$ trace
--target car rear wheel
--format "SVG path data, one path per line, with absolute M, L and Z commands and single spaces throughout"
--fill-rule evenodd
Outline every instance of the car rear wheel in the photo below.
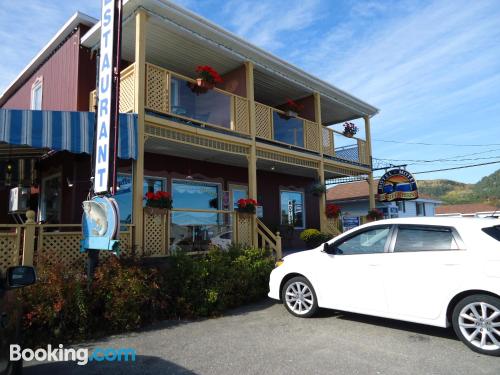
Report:
M 308 280 L 303 277 L 299 276 L 291 279 L 286 282 L 282 290 L 282 300 L 287 310 L 293 315 L 298 317 L 307 318 L 312 316 L 317 312 L 318 308 L 316 295 L 314 289 Z
M 482 295 L 478 294 L 469 296 L 461 300 L 455 307 L 453 312 L 452 321 L 454 330 L 458 337 L 470 348 L 476 352 L 489 355 L 500 356 L 500 298 L 488 295 Z

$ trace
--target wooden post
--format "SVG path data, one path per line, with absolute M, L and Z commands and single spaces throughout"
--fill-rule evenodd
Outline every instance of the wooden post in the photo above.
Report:
M 145 75 L 146 63 L 145 59 L 146 51 L 146 30 L 147 16 L 144 10 L 140 9 L 135 16 L 135 73 L 134 112 L 138 114 L 137 131 L 137 160 L 133 161 L 133 221 L 135 234 L 134 237 L 134 248 L 136 254 L 142 254 L 143 250 L 143 191 L 144 169 L 144 154 L 145 132 L 145 112 L 144 105 L 145 101 L 144 97 L 145 93 Z
M 247 61 L 245 64 L 246 72 L 246 94 L 249 105 L 249 120 L 251 141 L 250 152 L 248 156 L 248 190 L 249 198 L 257 200 L 257 168 L 256 164 L 257 160 L 256 153 L 256 125 L 255 112 L 254 89 L 254 78 L 253 71 L 254 67 L 252 62 Z M 257 225 L 256 220 L 252 220 L 252 245 L 256 247 L 258 243 L 257 232 Z
M 27 266 L 33 266 L 34 250 L 35 240 L 35 236 L 36 224 L 34 220 L 35 216 L 35 212 L 31 210 L 27 210 L 26 215 L 27 219 L 25 224 L 23 242 L 22 265 Z
M 364 116 L 365 127 L 365 131 L 366 145 L 365 143 L 366 151 L 366 156 L 368 160 L 371 169 L 372 167 L 372 148 L 371 139 L 370 120 L 370 116 Z M 370 210 L 375 209 L 375 190 L 373 178 L 373 172 L 371 171 L 368 176 L 369 194 L 369 206 Z
M 319 153 L 321 158 L 319 162 L 318 174 L 319 182 L 324 185 L 325 183 L 324 163 L 323 154 L 323 128 L 321 116 L 321 100 L 319 92 L 314 92 L 314 98 L 315 120 L 317 122 L 319 131 L 319 138 L 320 142 L 319 147 Z M 327 229 L 326 204 L 326 193 L 321 194 L 319 201 L 320 221 L 320 231 L 324 233 Z

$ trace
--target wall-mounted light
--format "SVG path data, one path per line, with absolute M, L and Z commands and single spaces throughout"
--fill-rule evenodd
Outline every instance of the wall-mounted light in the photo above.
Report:
M 73 184 L 67 176 L 66 181 L 67 179 L 67 185 L 69 188 L 73 187 Z
M 10 160 L 9 160 L 6 165 L 5 172 L 5 186 L 9 187 L 12 183 L 13 165 L 12 161 Z
M 271 166 L 270 170 L 271 168 L 271 171 L 274 171 L 275 170 L 275 166 Z

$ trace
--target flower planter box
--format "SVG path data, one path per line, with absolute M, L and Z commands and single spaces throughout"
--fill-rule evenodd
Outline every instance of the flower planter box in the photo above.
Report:
M 149 215 L 154 216 L 159 216 L 164 215 L 168 213 L 169 209 L 165 208 L 157 207 L 146 206 L 144 209 L 144 212 Z
M 343 135 L 349 138 L 353 138 L 354 136 L 354 134 L 352 133 L 348 133 L 344 132 Z

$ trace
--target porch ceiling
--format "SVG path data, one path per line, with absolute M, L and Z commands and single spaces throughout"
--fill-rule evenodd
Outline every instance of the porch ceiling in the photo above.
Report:
M 145 143 L 145 151 L 153 153 L 203 161 L 246 168 L 247 166 L 247 160 L 245 156 L 215 150 L 202 147 L 198 147 L 188 144 L 181 143 L 161 138 L 149 137 Z
M 197 65 L 206 64 L 213 66 L 219 73 L 224 74 L 240 66 L 246 61 L 252 61 L 255 66 L 255 92 L 256 100 L 272 106 L 283 103 L 287 98 L 298 99 L 318 91 L 322 97 L 322 121 L 327 124 L 336 123 L 378 113 L 377 109 L 326 82 L 307 73 L 257 47 L 252 45 L 235 35 L 200 17 L 166 0 L 124 0 L 124 19 L 122 53 L 125 60 L 134 61 L 135 27 L 134 15 L 137 8 L 145 9 L 148 15 L 146 31 L 146 61 L 158 65 L 187 76 L 192 76 Z M 99 43 L 100 25 L 98 22 L 82 39 L 82 45 L 96 49 Z

